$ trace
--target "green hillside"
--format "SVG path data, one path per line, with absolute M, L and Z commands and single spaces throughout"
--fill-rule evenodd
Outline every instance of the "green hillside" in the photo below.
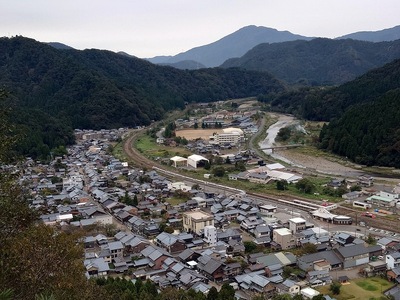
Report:
M 34 122 L 36 129 L 29 131 L 38 137 L 34 144 L 46 145 L 51 149 L 59 143 L 64 144 L 70 142 L 66 128 L 85 128 L 98 129 L 103 128 L 132 127 L 138 125 L 148 125 L 153 120 L 160 120 L 166 111 L 178 108 L 183 108 L 186 102 L 205 102 L 280 92 L 284 90 L 284 86 L 270 75 L 264 73 L 234 69 L 206 69 L 194 71 L 183 71 L 168 67 L 156 66 L 144 60 L 114 53 L 109 51 L 93 50 L 56 49 L 46 44 L 22 37 L 0 38 L 0 86 L 9 92 L 11 102 L 16 116 L 26 115 L 15 120 L 29 129 Z M 50 144 L 43 139 L 48 130 L 60 133 L 61 138 L 54 136 Z M 42 126 L 44 121 L 57 129 L 48 129 Z
M 320 133 L 320 147 L 346 157 L 358 163 L 372 165 L 390 166 L 400 168 L 400 60 L 396 60 L 378 69 L 373 70 L 354 80 L 335 88 L 305 88 L 280 95 L 270 103 L 273 110 L 293 113 L 305 119 L 331 121 Z
M 350 108 L 340 119 L 332 121 L 329 125 L 324 127 L 320 135 L 321 148 L 332 151 L 340 155 L 345 156 L 356 162 L 361 164 L 386 166 L 400 168 L 400 89 L 396 89 L 378 97 L 373 101 L 369 103 L 356 105 Z
M 349 39 L 343 40 L 335 40 L 318 38 L 310 41 L 297 40 L 289 42 L 269 44 L 262 44 L 258 45 L 241 57 L 228 60 L 220 66 L 225 68 L 234 67 L 240 67 L 248 70 L 267 71 L 276 77 L 289 83 L 299 83 L 313 86 L 318 85 L 335 85 L 344 83 L 352 80 L 370 70 L 381 66 L 397 58 L 400 58 L 400 40 L 389 42 L 381 42 L 377 43 L 353 40 Z

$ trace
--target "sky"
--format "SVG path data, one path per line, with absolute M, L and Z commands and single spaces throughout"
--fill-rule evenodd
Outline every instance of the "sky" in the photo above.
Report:
M 148 58 L 160 55 L 174 55 L 198 46 L 209 44 L 248 25 L 264 26 L 307 36 L 324 37 L 332 38 L 359 31 L 375 31 L 400 25 L 400 0 L 394 0 L 240 0 L 113 0 L 0 0 L 0 36 L 10 37 L 20 35 L 44 42 L 60 42 L 77 49 L 94 48 L 115 51 L 123 51 L 141 58 Z

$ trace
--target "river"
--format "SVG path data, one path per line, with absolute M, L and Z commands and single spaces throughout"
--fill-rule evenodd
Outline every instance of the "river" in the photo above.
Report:
M 278 118 L 278 121 L 270 126 L 267 130 L 267 135 L 265 139 L 259 143 L 260 149 L 273 147 L 277 145 L 275 143 L 277 135 L 280 129 L 286 127 L 299 124 L 299 120 L 293 117 L 293 116 L 274 113 L 273 112 L 272 116 Z M 305 168 L 303 165 L 296 163 L 281 155 L 280 156 L 277 152 L 273 152 L 271 149 L 267 149 L 263 152 L 274 158 L 280 160 L 289 164 L 296 167 Z

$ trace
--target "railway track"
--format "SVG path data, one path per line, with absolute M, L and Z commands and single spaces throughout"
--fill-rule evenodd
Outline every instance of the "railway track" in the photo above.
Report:
M 124 151 L 134 165 L 140 168 L 153 169 L 161 173 L 166 177 L 170 179 L 175 178 L 179 178 L 189 182 L 210 186 L 223 191 L 234 193 L 245 193 L 250 196 L 254 197 L 258 200 L 268 203 L 284 204 L 309 213 L 315 205 L 321 205 L 321 202 L 314 201 L 309 199 L 298 197 L 296 198 L 309 203 L 311 207 L 307 208 L 304 204 L 291 203 L 295 198 L 284 196 L 280 197 L 250 192 L 252 191 L 244 191 L 230 187 L 216 184 L 211 182 L 196 179 L 166 170 L 159 165 L 155 166 L 155 163 L 137 150 L 133 145 L 134 141 L 143 133 L 143 130 L 136 130 L 125 141 L 123 147 Z M 383 217 L 378 217 L 374 219 L 361 215 L 362 212 L 357 210 L 342 206 L 339 206 L 331 212 L 340 215 L 352 216 L 356 225 L 362 220 L 367 226 L 400 233 L 400 221 L 397 219 L 394 220 Z

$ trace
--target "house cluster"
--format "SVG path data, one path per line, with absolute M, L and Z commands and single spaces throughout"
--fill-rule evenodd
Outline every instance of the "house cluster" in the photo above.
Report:
M 400 208 L 400 184 L 395 185 L 391 188 L 387 188 L 379 190 L 371 189 L 370 187 L 373 182 L 373 177 L 360 176 L 358 180 L 354 181 L 350 180 L 333 180 L 330 184 L 331 187 L 336 188 L 344 187 L 348 189 L 353 185 L 356 184 L 364 188 L 360 191 L 353 191 L 343 194 L 342 197 L 347 203 L 351 204 L 355 207 L 366 209 L 374 208 L 378 214 L 383 207 L 382 213 L 386 214 L 390 214 L 393 212 L 388 212 Z M 359 179 L 367 177 L 371 182 L 370 186 L 362 183 L 365 179 Z
M 210 105 L 210 103 L 205 103 L 204 105 L 200 103 L 195 105 L 198 107 L 191 109 L 195 116 L 191 116 L 185 119 L 180 118 L 175 121 L 176 128 L 181 129 L 192 128 L 196 123 L 198 127 L 207 128 L 214 128 L 216 127 L 223 128 L 231 126 L 239 127 L 247 133 L 251 133 L 252 134 L 258 131 L 258 127 L 251 117 L 255 115 L 259 112 L 259 107 L 255 106 L 250 106 L 245 104 L 233 109 L 219 109 L 224 104 L 217 104 L 217 107 Z
M 133 168 L 108 154 L 110 142 L 103 134 L 99 139 L 78 139 L 77 144 L 68 149 L 68 155 L 56 158 L 50 165 L 41 165 L 28 159 L 20 182 L 31 189 L 31 206 L 42 212 L 41 218 L 46 224 L 53 225 L 86 227 L 92 225 L 114 223 L 116 218 L 124 229 L 112 236 L 100 234 L 86 236 L 82 241 L 85 249 L 84 264 L 87 278 L 115 274 L 153 280 L 161 289 L 168 286 L 188 288 L 207 293 L 211 286 L 210 282 L 229 282 L 237 291 L 237 298 L 250 299 L 256 292 L 272 296 L 277 293 L 301 294 L 310 299 L 318 293 L 312 287 L 331 283 L 333 274 L 332 270 L 355 268 L 368 269 L 369 273 L 383 272 L 383 264 L 393 280 L 398 280 L 400 258 L 395 239 L 390 242 L 382 241 L 375 246 L 366 245 L 364 241 L 345 233 L 332 234 L 300 217 L 278 211 L 276 206 L 258 202 L 244 194 L 230 195 L 195 189 L 183 182 L 173 182 L 153 170 L 145 171 Z M 310 244 L 316 245 L 315 253 L 296 256 L 290 251 L 295 248 L 305 248 Z M 178 192 L 183 194 L 189 199 L 173 206 L 167 200 Z M 260 252 L 247 255 L 244 235 L 257 246 Z M 300 275 L 284 274 L 285 267 L 292 267 L 300 270 Z M 116 139 L 125 133 L 119 129 L 112 137 Z
M 55 157 L 53 161 L 47 165 L 28 159 L 25 162 L 23 174 L 20 178 L 20 183 L 27 187 L 30 193 L 30 206 L 41 212 L 41 218 L 46 225 L 65 225 L 70 224 L 78 226 L 85 226 L 97 223 L 112 224 L 112 217 L 99 205 L 90 201 L 92 197 L 90 187 L 93 182 L 90 178 L 95 178 L 97 186 L 107 186 L 115 169 L 124 170 L 124 165 L 106 153 L 111 141 L 114 141 L 122 137 L 126 129 L 116 130 L 86 131 L 75 131 L 81 142 L 68 149 L 69 154 L 62 157 Z

